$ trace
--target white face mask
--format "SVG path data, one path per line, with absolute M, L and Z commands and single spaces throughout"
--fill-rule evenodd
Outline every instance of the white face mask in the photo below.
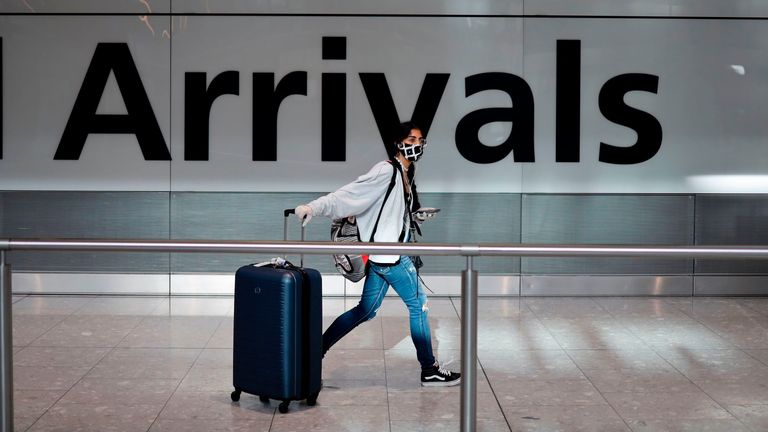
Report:
M 424 145 L 418 144 L 413 145 L 400 142 L 397 145 L 398 150 L 402 153 L 405 158 L 410 161 L 415 162 L 423 155 L 423 151 Z

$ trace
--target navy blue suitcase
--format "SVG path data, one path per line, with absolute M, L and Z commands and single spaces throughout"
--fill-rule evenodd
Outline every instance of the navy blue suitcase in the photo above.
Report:
M 270 399 L 280 400 L 279 411 L 285 414 L 291 401 L 305 399 L 309 406 L 315 405 L 321 388 L 322 330 L 322 283 L 320 273 L 313 269 L 293 267 L 246 265 L 237 270 L 235 278 L 234 336 L 233 345 L 233 384 L 235 389 L 231 395 L 232 401 L 238 401 L 242 392 L 258 395 L 263 403 L 268 403 Z

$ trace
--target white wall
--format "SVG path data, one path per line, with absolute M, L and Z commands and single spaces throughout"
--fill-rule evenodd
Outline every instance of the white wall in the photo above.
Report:
M 91 2 L 9 1 L 0 1 L 0 32 L 3 54 L 3 158 L 0 162 L 0 190 L 267 191 L 329 191 L 348 181 L 386 155 L 358 73 L 377 72 L 385 74 L 401 120 L 410 117 L 426 73 L 451 74 L 430 131 L 428 154 L 420 164 L 420 189 L 424 192 L 663 193 L 763 193 L 768 187 L 765 101 L 768 97 L 768 19 L 768 6 L 758 1 L 727 2 L 672 0 L 668 1 L 388 2 L 247 2 L 241 1 Z M 98 43 L 127 43 L 173 161 L 145 161 L 133 134 L 90 134 L 79 161 L 52 159 Z M 463 117 L 478 109 L 513 106 L 502 91 L 485 91 L 466 97 L 465 77 L 484 72 L 501 72 L 522 77 L 533 92 L 535 162 L 515 162 L 512 154 L 495 163 L 480 164 L 467 160 L 457 149 L 455 130 Z M 658 92 L 628 92 L 624 103 L 652 115 L 664 131 L 660 150 L 646 162 L 624 165 L 599 162 L 600 142 L 628 148 L 638 137 L 634 130 L 607 120 L 597 105 L 601 87 L 614 76 L 638 72 L 658 77 Z M 277 79 L 293 71 L 307 71 L 307 96 L 289 96 L 281 106 L 278 119 L 278 161 L 252 162 L 252 72 L 274 72 Z M 580 162 L 555 162 L 556 41 L 580 40 Z M 238 71 L 239 95 L 224 95 L 215 101 L 210 118 L 210 156 L 208 161 L 184 161 L 185 72 L 207 72 L 208 80 L 225 71 Z M 322 73 L 346 73 L 346 130 L 337 133 L 347 147 L 345 163 L 320 161 Z M 112 76 L 107 85 L 97 113 L 125 114 L 123 98 Z M 322 36 L 346 36 L 346 60 L 322 60 Z M 484 144 L 495 147 L 505 141 L 513 125 L 507 122 L 485 125 L 479 134 Z M 750 19 L 704 19 L 700 16 L 757 17 Z M 173 6 L 173 14 L 199 13 L 215 15 L 164 16 Z M 145 13 L 149 10 L 160 15 L 109 15 L 115 13 Z M 323 16 L 274 15 L 269 14 L 319 14 Z M 81 16 L 86 11 L 104 15 Z

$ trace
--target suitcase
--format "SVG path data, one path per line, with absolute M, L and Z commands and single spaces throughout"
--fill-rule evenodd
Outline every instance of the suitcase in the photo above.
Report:
M 233 384 L 235 389 L 231 394 L 232 401 L 238 401 L 242 392 L 257 395 L 264 404 L 271 399 L 280 400 L 279 412 L 287 413 L 290 401 L 306 399 L 307 405 L 315 405 L 321 388 L 322 324 L 322 283 L 319 271 L 294 266 L 281 259 L 274 259 L 271 263 L 263 266 L 247 265 L 237 270 L 235 277 L 235 293 L 233 359 Z

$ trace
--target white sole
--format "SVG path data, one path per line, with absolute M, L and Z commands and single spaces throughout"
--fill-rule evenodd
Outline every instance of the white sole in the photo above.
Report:
M 423 382 L 420 384 L 424 387 L 447 387 L 459 385 L 461 382 L 461 378 L 458 379 L 453 381 L 447 382 L 442 382 L 438 381 L 432 382 Z

